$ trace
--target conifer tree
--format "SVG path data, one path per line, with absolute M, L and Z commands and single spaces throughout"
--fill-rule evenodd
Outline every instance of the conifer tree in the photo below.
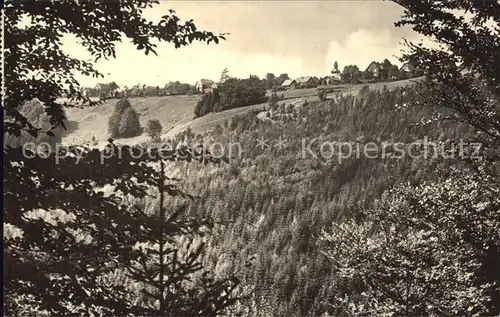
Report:
M 143 244 L 132 261 L 125 266 L 128 276 L 135 282 L 142 286 L 143 300 L 141 304 L 134 308 L 135 314 L 153 316 L 182 316 L 189 315 L 212 316 L 220 314 L 240 299 L 233 295 L 239 281 L 233 277 L 217 280 L 204 270 L 200 260 L 205 245 L 201 240 L 203 233 L 202 228 L 212 228 L 214 222 L 209 219 L 182 219 L 185 210 L 184 206 L 169 214 L 165 207 L 166 194 L 171 190 L 165 175 L 165 163 L 160 160 L 160 170 L 154 174 L 155 192 L 159 197 L 151 213 L 136 206 L 137 211 L 140 215 L 140 222 L 143 227 L 135 239 Z M 186 238 L 181 247 L 178 242 L 180 236 Z

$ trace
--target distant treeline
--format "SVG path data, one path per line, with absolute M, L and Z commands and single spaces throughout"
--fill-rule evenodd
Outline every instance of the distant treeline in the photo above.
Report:
M 182 83 L 177 81 L 175 82 L 170 82 L 163 87 L 157 86 L 137 85 L 130 88 L 126 87 L 121 88 L 113 82 L 108 84 L 103 84 L 90 88 L 84 88 L 88 97 L 98 97 L 101 99 L 120 98 L 161 96 L 174 95 L 188 95 L 197 93 L 195 86 L 187 83 Z

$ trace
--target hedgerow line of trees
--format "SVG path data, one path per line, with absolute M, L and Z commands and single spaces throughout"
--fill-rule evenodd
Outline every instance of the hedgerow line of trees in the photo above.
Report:
M 229 78 L 225 79 L 223 83 L 219 83 L 218 88 L 204 94 L 201 99 L 197 104 L 194 111 L 195 118 L 203 116 L 209 113 L 213 113 L 231 109 L 241 107 L 262 103 L 267 100 L 266 94 L 265 81 L 260 79 L 256 76 L 251 75 L 248 79 Z
M 151 97 L 171 96 L 178 95 L 192 95 L 198 93 L 195 86 L 177 81 L 168 83 L 163 87 L 158 86 L 136 85 L 130 88 L 126 86 L 121 88 L 114 82 L 105 85 L 105 88 L 98 89 L 94 87 L 87 88 L 83 88 L 87 96 L 95 98 L 97 97 L 103 100 L 117 98 Z
M 95 88 L 85 88 L 88 97 L 98 97 L 102 100 L 113 98 L 121 98 L 162 96 L 173 95 L 189 95 L 201 93 L 192 85 L 176 81 L 168 83 L 164 87 L 156 86 L 137 85 L 131 88 L 125 87 L 121 90 L 115 82 L 108 83 L 105 90 L 98 90 Z M 354 84 L 379 82 L 401 80 L 415 77 L 419 77 L 423 75 L 423 71 L 412 66 L 409 71 L 401 71 L 397 65 L 391 63 L 387 58 L 378 63 L 381 68 L 380 75 L 375 78 L 370 70 L 362 71 L 355 65 L 346 65 L 342 71 L 337 70 L 339 73 L 343 83 Z M 277 77 L 273 73 L 269 73 L 261 80 L 265 89 L 275 91 L 280 90 L 280 86 L 289 78 L 288 74 L 284 73 Z M 224 69 L 227 75 L 222 74 L 220 78 L 224 77 L 224 81 L 231 78 L 227 74 L 228 70 Z M 220 84 L 224 83 L 221 78 Z M 338 67 L 337 61 L 335 64 Z
M 384 59 L 383 61 L 378 63 L 380 66 L 380 73 L 378 77 L 374 77 L 373 71 L 365 70 L 360 70 L 357 65 L 346 65 L 340 73 L 341 78 L 343 83 L 357 84 L 364 83 L 369 83 L 391 81 L 395 81 L 418 77 L 422 76 L 424 75 L 423 71 L 414 67 L 412 63 L 409 71 L 402 70 L 396 65 L 391 63 L 388 59 Z
M 122 89 L 114 82 L 105 85 L 108 88 L 99 90 L 95 88 L 85 88 L 88 97 L 98 97 L 103 100 L 111 98 L 121 98 L 162 96 L 173 95 L 189 95 L 201 93 L 194 86 L 186 83 L 176 82 L 170 82 L 163 87 L 155 86 L 137 85 L 131 88 L 125 87 Z M 354 84 L 401 80 L 423 76 L 423 71 L 412 66 L 409 71 L 401 71 L 397 65 L 391 63 L 387 58 L 377 64 L 382 68 L 379 77 L 374 77 L 372 71 L 363 71 L 359 69 L 357 65 L 346 65 L 342 71 L 338 70 L 343 83 Z M 285 72 L 278 77 L 272 73 L 268 73 L 261 81 L 265 89 L 275 91 L 280 90 L 280 86 L 290 77 Z M 228 76 L 228 70 L 224 69 L 219 82 L 221 84 L 226 80 L 232 78 Z M 337 61 L 335 64 L 338 67 Z

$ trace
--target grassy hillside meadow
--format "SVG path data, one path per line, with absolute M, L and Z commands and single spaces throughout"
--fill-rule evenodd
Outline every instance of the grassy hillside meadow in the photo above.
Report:
M 193 117 L 193 110 L 200 97 L 196 95 L 189 96 L 185 95 L 179 96 L 150 97 L 144 98 L 130 98 L 131 106 L 136 110 L 140 117 L 141 126 L 145 126 L 148 120 L 155 119 L 159 119 L 163 127 L 163 131 L 166 132 L 176 126 L 190 121 Z M 109 138 L 107 128 L 108 124 L 108 120 L 114 109 L 117 99 L 111 99 L 100 105 L 94 107 L 76 108 L 67 108 L 67 116 L 69 121 L 68 125 L 68 129 L 63 136 L 63 143 L 70 144 L 78 144 L 91 141 L 93 136 L 97 141 L 104 142 Z M 144 140 L 148 137 L 144 134 L 138 137 L 120 140 L 120 143 L 127 144 L 134 144 Z

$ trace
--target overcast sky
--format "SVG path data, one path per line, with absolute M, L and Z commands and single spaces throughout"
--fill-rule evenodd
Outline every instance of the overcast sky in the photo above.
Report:
M 320 76 L 328 75 L 336 59 L 341 70 L 346 64 L 355 64 L 363 70 L 373 59 L 379 61 L 385 58 L 397 63 L 396 55 L 400 55 L 402 37 L 416 41 L 417 35 L 408 29 L 394 27 L 394 23 L 402 14 L 400 6 L 388 1 L 350 0 L 341 1 L 316 1 L 165 1 L 145 13 L 148 19 L 157 20 L 173 8 L 182 20 L 193 19 L 198 28 L 216 33 L 230 33 L 226 40 L 217 45 L 196 44 L 178 49 L 167 43 L 161 43 L 157 48 L 158 56 L 151 55 L 147 56 L 137 50 L 127 41 L 117 44 L 117 59 L 109 61 L 99 61 L 98 68 L 106 77 L 103 81 L 115 81 L 120 85 L 144 84 L 161 86 L 168 82 L 177 80 L 194 84 L 200 77 L 218 80 L 223 69 L 228 68 L 230 76 L 247 77 L 250 73 L 262 77 L 270 71 L 276 74 L 287 73 L 292 77 L 311 75 Z M 86 57 L 85 51 L 69 38 L 65 43 L 66 50 L 77 57 Z M 92 87 L 97 82 L 92 78 L 81 78 L 81 84 Z

